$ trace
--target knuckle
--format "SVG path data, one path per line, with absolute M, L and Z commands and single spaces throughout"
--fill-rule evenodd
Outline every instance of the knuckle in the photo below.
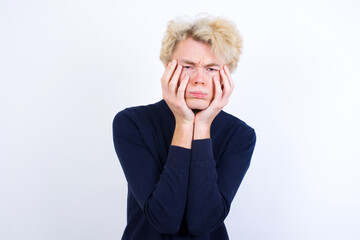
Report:
M 163 81 L 163 82 L 168 80 L 167 76 L 165 74 L 163 77 L 162 75 L 161 81 Z
M 175 86 L 175 82 L 172 81 L 169 83 L 169 87 L 172 88 Z

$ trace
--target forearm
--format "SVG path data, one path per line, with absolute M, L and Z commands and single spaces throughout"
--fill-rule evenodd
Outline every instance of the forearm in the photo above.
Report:
M 205 234 L 215 229 L 223 223 L 228 211 L 225 201 L 220 193 L 217 183 L 218 175 L 216 169 L 216 163 L 212 156 L 211 139 L 205 139 L 193 141 L 192 157 L 190 169 L 188 200 L 187 211 L 187 222 L 189 231 L 194 235 L 200 235 Z
M 205 124 L 195 123 L 194 130 L 194 138 L 192 139 L 196 140 L 210 138 L 210 124 Z
M 147 201 L 144 206 L 144 212 L 148 219 L 159 232 L 166 234 L 176 234 L 179 230 L 186 206 L 188 186 L 190 155 L 190 150 L 174 146 L 171 146 L 169 150 L 167 161 L 154 190 Z
M 191 149 L 191 145 L 193 137 L 193 132 L 194 127 L 192 123 L 183 124 L 179 124 L 177 122 L 176 124 L 172 140 L 171 145 L 176 146 L 182 147 L 184 148 Z
M 210 125 L 208 124 L 202 124 L 196 123 L 194 124 L 176 124 L 173 137 L 172 140 L 171 145 L 176 146 L 183 147 L 189 149 L 191 149 L 191 144 L 193 139 L 194 140 L 205 139 L 210 138 Z
M 142 115 L 136 113 L 132 110 L 125 110 L 115 116 L 113 123 L 113 137 L 115 150 L 120 162 L 127 180 L 129 189 L 134 199 L 130 199 L 130 205 L 135 200 L 142 210 L 148 221 L 160 232 L 164 234 L 176 234 L 180 227 L 184 215 L 187 198 L 189 174 L 189 168 L 191 157 L 191 150 L 184 148 L 174 146 L 170 146 L 167 155 L 158 155 L 154 153 L 158 150 L 152 146 L 151 138 L 147 138 L 147 128 L 151 127 L 146 120 L 144 122 Z M 161 168 L 162 161 L 161 157 L 166 157 L 165 165 Z

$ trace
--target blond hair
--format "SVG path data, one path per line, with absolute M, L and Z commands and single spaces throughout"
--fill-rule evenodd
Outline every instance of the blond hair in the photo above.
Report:
M 178 43 L 190 37 L 195 40 L 203 43 L 211 45 L 212 50 L 217 58 L 224 59 L 231 72 L 235 71 L 238 65 L 239 57 L 242 52 L 242 39 L 234 23 L 224 18 L 218 17 L 207 16 L 192 20 L 192 19 L 177 18 L 168 22 L 167 29 L 163 38 L 160 55 L 160 59 L 163 63 L 165 65 L 171 61 L 172 55 Z

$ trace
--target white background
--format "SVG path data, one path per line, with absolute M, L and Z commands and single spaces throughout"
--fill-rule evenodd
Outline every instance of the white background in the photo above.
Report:
M 225 111 L 239 117 L 255 129 L 257 134 L 257 143 L 250 168 L 233 202 L 230 213 L 225 222 L 231 239 L 255 240 L 360 239 L 359 146 L 360 126 L 359 70 L 360 62 L 360 5 L 358 0 L 323 0 L 273 1 L 261 0 L 231 1 L 114 1 L 104 0 L 42 1 L 0 0 L 0 103 L 1 107 L 0 128 L 0 239 L 73 240 L 120 239 L 126 223 L 126 204 L 127 184 L 113 147 L 112 136 L 112 120 L 116 113 L 126 107 L 156 102 L 161 99 L 160 78 L 164 70 L 159 58 L 160 45 L 168 20 L 184 15 L 193 16 L 201 12 L 228 18 L 236 23 L 244 39 L 244 51 L 237 70 L 233 75 L 237 85 Z

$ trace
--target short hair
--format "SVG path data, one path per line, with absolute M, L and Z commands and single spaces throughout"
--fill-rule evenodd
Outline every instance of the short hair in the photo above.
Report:
M 211 45 L 212 50 L 217 58 L 224 58 L 227 66 L 231 72 L 235 71 L 239 61 L 239 57 L 242 52 L 242 38 L 240 35 L 238 30 L 233 22 L 221 17 L 214 17 L 207 15 L 209 16 L 194 19 L 188 18 L 188 20 L 181 18 L 177 18 L 168 22 L 166 31 L 163 38 L 160 55 L 160 59 L 165 66 L 171 61 L 172 55 L 175 50 L 178 43 L 190 37 L 196 41 Z

